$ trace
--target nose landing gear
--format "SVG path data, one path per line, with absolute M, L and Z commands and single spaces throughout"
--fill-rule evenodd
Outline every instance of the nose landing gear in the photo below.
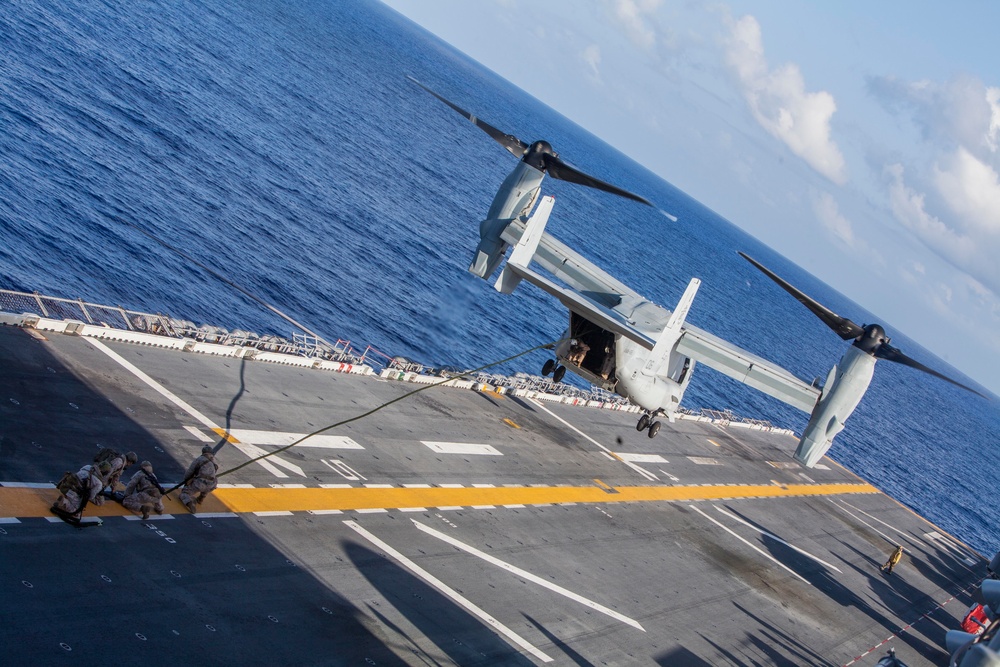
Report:
M 661 428 L 661 422 L 657 421 L 653 421 L 653 417 L 648 413 L 644 413 L 639 419 L 636 428 L 640 432 L 648 429 L 647 437 L 654 438 Z

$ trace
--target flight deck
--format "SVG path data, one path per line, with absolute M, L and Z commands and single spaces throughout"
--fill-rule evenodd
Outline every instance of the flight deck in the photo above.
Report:
M 797 439 L 786 431 L 698 418 L 666 423 L 655 440 L 635 430 L 635 414 L 474 387 L 431 386 L 371 375 L 111 340 L 69 326 L 63 331 L 0 325 L 0 541 L 3 659 L 6 664 L 101 664 L 125 655 L 130 663 L 452 665 L 873 665 L 890 645 L 909 666 L 947 664 L 944 639 L 973 602 L 986 559 L 830 459 L 808 470 L 790 458 Z M 115 503 L 87 507 L 84 520 L 104 519 L 100 528 L 73 527 L 49 513 L 58 478 L 90 461 L 101 447 L 129 450 L 150 461 L 163 484 L 176 483 L 204 445 L 216 446 L 221 485 L 192 516 L 171 493 L 164 514 L 145 520 Z M 898 544 L 905 556 L 891 577 L 878 569 Z M 293 448 L 249 462 L 298 440 Z

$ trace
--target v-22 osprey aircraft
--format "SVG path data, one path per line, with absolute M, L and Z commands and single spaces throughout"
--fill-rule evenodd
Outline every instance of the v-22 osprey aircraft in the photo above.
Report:
M 480 241 L 468 271 L 487 281 L 503 261 L 509 247 L 514 247 L 494 286 L 499 292 L 510 295 L 523 279 L 558 299 L 569 310 L 569 327 L 541 372 L 560 382 L 568 369 L 589 382 L 621 395 L 644 410 L 636 426 L 653 438 L 660 429 L 659 416 L 673 420 L 697 364 L 701 363 L 811 415 L 794 455 L 805 467 L 814 467 L 827 451 L 868 388 L 877 359 L 887 359 L 924 371 L 970 391 L 975 391 L 911 359 L 892 346 L 881 325 L 861 326 L 830 311 L 745 254 L 739 254 L 802 303 L 845 340 L 855 339 L 839 363 L 832 368 L 823 387 L 802 380 L 781 367 L 685 322 L 701 281 L 693 277 L 674 311 L 652 303 L 544 231 L 555 201 L 550 195 L 538 199 L 544 175 L 598 189 L 650 206 L 649 200 L 586 174 L 562 160 L 547 141 L 527 143 L 496 128 L 438 94 L 412 77 L 407 78 L 475 124 L 520 161 L 501 184 L 480 228 Z M 543 276 L 532 264 L 549 273 Z

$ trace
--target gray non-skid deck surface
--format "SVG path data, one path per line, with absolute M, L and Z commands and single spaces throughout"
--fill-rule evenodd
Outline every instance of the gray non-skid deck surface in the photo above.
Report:
M 943 637 L 973 600 L 968 593 L 923 616 L 982 577 L 983 560 L 886 496 L 878 495 L 445 509 L 203 518 L 189 515 L 148 522 L 110 517 L 101 528 L 81 529 L 35 517 L 0 525 L 0 632 L 4 663 L 81 664 L 197 661 L 210 664 L 539 664 L 544 653 L 556 664 L 595 665 L 844 664 L 916 620 L 892 645 L 909 665 L 945 664 Z M 826 459 L 827 470 L 786 467 L 795 441 L 786 435 L 686 421 L 666 425 L 654 441 L 635 431 L 633 414 L 548 404 L 451 388 L 435 388 L 332 432 L 353 439 L 362 449 L 296 449 L 281 455 L 304 471 L 282 478 L 254 463 L 221 481 L 232 484 L 464 485 L 627 486 L 858 482 L 857 478 Z M 161 479 L 176 480 L 203 444 L 186 426 L 219 440 L 208 428 L 86 340 L 57 334 L 42 342 L 17 329 L 0 326 L 0 482 L 49 482 L 91 458 L 99 445 L 133 450 L 152 461 Z M 104 344 L 222 428 L 305 433 L 358 414 L 418 387 L 412 384 L 129 345 Z M 535 648 L 534 654 L 476 617 L 393 555 L 397 552 Z M 501 456 L 438 453 L 421 441 L 488 444 Z M 611 452 L 658 455 L 665 461 L 637 463 L 653 480 L 604 453 L 592 439 Z M 877 570 L 897 541 L 908 553 L 892 578 Z M 217 456 L 224 470 L 248 459 L 229 444 Z M 520 570 L 514 572 L 443 541 L 443 535 Z M 877 652 L 855 664 L 875 664 Z M 395 551 L 390 554 L 363 532 Z

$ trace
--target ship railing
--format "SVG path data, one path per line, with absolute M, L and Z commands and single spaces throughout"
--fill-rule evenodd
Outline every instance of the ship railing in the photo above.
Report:
M 413 362 L 403 357 L 389 357 L 380 352 L 378 353 L 387 358 L 389 361 L 386 367 L 407 373 L 424 374 L 432 374 L 427 372 L 431 368 L 417 362 Z
M 772 423 L 766 420 L 755 419 L 739 416 L 727 409 L 723 411 L 704 408 L 698 411 L 688 411 L 688 413 L 696 416 L 707 417 L 719 422 L 726 423 L 736 423 L 759 427 L 765 429 L 770 429 L 774 428 Z
M 171 336 L 176 336 L 168 317 L 164 315 L 128 310 L 120 306 L 111 306 L 87 302 L 82 299 L 69 299 L 42 295 L 37 292 L 31 293 L 0 289 L 0 310 L 13 313 L 33 313 L 50 319 L 68 319 L 82 321 L 88 324 L 113 328 L 141 331 Z

